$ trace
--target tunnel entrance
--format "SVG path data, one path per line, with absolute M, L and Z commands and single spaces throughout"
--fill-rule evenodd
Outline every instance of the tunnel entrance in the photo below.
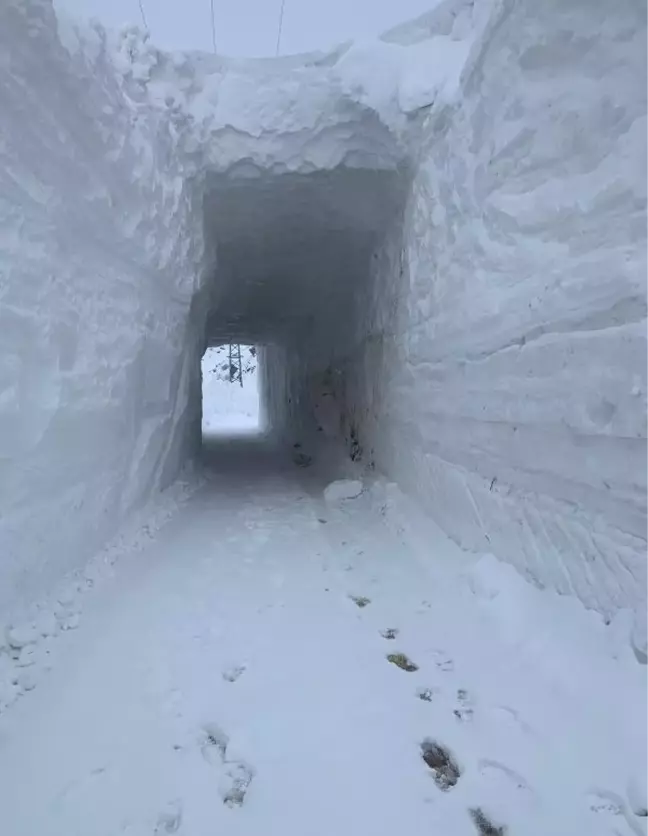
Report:
M 357 381 L 376 310 L 380 309 L 380 328 L 384 328 L 391 310 L 385 311 L 384 277 L 392 274 L 391 258 L 398 258 L 400 219 L 408 186 L 407 171 L 396 169 L 363 169 L 339 166 L 331 170 L 296 173 L 265 171 L 248 166 L 208 176 L 203 206 L 206 241 L 217 255 L 214 271 L 207 284 L 206 344 L 221 347 L 221 367 L 227 367 L 226 344 L 238 341 L 260 345 L 261 372 L 259 376 L 263 418 L 272 437 L 291 446 L 308 438 L 346 441 L 358 419 L 345 407 L 364 398 Z M 372 330 L 371 361 L 375 362 L 377 339 Z M 388 257 L 379 261 L 389 236 Z M 390 285 L 389 294 L 399 292 Z
M 258 354 L 255 346 L 237 343 L 233 343 L 207 348 L 201 361 L 202 383 L 202 433 L 203 441 L 226 435 L 254 435 L 261 433 L 260 404 L 258 378 Z

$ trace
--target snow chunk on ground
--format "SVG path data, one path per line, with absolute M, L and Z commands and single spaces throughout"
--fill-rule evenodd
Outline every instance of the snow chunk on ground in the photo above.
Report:
M 415 47 L 410 47 L 406 52 L 404 64 L 405 68 L 399 86 L 398 99 L 401 110 L 406 113 L 411 113 L 421 108 L 432 105 L 439 97 L 445 102 L 451 102 L 459 91 L 459 78 L 467 58 L 471 41 L 452 41 L 447 38 L 440 37 Z
M 324 491 L 324 497 L 327 502 L 333 503 L 358 497 L 363 492 L 363 485 L 361 481 L 357 480 L 336 480 L 328 485 Z

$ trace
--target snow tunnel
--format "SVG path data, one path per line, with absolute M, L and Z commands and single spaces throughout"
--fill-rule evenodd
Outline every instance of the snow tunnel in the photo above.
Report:
M 206 342 L 211 345 L 234 341 L 262 345 L 260 356 L 264 413 L 268 428 L 277 436 L 294 441 L 319 431 L 333 438 L 342 430 L 344 389 L 342 376 L 362 334 L 363 318 L 371 301 L 372 263 L 389 227 L 403 212 L 405 174 L 395 170 L 352 168 L 340 165 L 328 171 L 274 174 L 247 168 L 208 179 L 204 204 L 206 233 L 214 236 L 218 259 L 214 275 L 208 279 L 210 307 L 206 322 Z M 333 388 L 333 370 L 337 370 L 337 387 Z
M 464 549 L 492 552 L 535 582 L 577 597 L 600 612 L 642 608 L 645 597 L 645 154 L 645 10 L 631 0 L 614 4 L 520 0 L 499 5 L 451 0 L 369 45 L 345 45 L 328 53 L 253 61 L 157 50 L 136 28 L 116 33 L 68 21 L 48 0 L 8 0 L 0 8 L 0 169 L 0 612 L 32 602 L 108 542 L 133 511 L 174 481 L 200 450 L 200 360 L 207 347 L 235 340 L 260 346 L 263 404 L 270 427 L 283 440 L 320 428 L 393 482 Z

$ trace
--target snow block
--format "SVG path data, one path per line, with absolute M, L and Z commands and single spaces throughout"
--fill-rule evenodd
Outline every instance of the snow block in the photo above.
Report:
M 329 484 L 324 491 L 324 497 L 327 502 L 333 503 L 356 498 L 363 492 L 363 485 L 361 481 L 357 480 L 338 480 Z

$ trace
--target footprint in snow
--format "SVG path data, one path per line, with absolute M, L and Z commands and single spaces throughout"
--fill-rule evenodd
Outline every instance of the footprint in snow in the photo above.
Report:
M 517 710 L 507 705 L 501 705 L 493 707 L 492 712 L 495 717 L 504 721 L 508 727 L 520 730 L 526 734 L 534 734 L 531 726 L 523 720 Z
M 418 670 L 418 666 L 406 656 L 406 654 L 400 652 L 396 653 L 388 654 L 386 658 L 390 663 L 407 672 L 414 672 Z
M 494 798 L 505 799 L 512 805 L 519 809 L 526 808 L 527 814 L 531 820 L 535 814 L 535 794 L 524 777 L 518 772 L 499 761 L 491 759 L 479 759 L 477 767 L 480 778 L 479 786 L 481 796 L 487 801 Z M 469 810 L 473 822 L 480 836 L 503 836 L 509 832 L 505 825 L 493 822 L 481 807 L 474 807 Z
M 200 747 L 202 755 L 207 762 L 213 765 L 218 765 L 225 761 L 226 754 L 229 743 L 229 736 L 216 724 L 210 723 L 203 726 L 203 733 Z
M 472 721 L 474 714 L 473 704 L 469 694 L 465 689 L 457 689 L 457 699 L 458 707 L 453 712 L 454 716 L 461 722 L 468 722 Z
M 225 772 L 219 784 L 219 791 L 224 804 L 230 807 L 241 806 L 244 802 L 247 791 L 254 776 L 254 771 L 252 767 L 245 762 L 239 761 L 226 764 Z
M 182 806 L 181 801 L 177 800 L 170 803 L 167 808 L 159 815 L 154 833 L 158 836 L 158 834 L 170 834 L 178 832 L 182 821 Z
M 234 682 L 244 673 L 246 669 L 246 665 L 236 665 L 225 669 L 222 674 L 223 679 L 229 682 Z
M 218 786 L 219 792 L 224 804 L 230 807 L 242 806 L 247 792 L 255 773 L 254 768 L 242 760 L 228 760 L 227 751 L 229 744 L 229 737 L 217 724 L 211 723 L 204 726 L 201 744 L 201 751 L 206 761 L 211 765 L 219 769 L 221 774 Z
M 429 688 L 419 688 L 416 693 L 416 696 L 421 700 L 427 702 L 433 702 L 434 693 L 433 689 Z
M 505 836 L 507 829 L 505 826 L 498 826 L 485 814 L 482 808 L 477 807 L 475 808 L 469 808 L 469 814 L 471 818 L 479 836 Z
M 645 828 L 643 824 L 646 815 L 637 815 L 632 811 L 624 798 L 612 791 L 600 788 L 592 788 L 586 797 L 591 812 L 604 818 L 613 833 L 619 836 L 629 836 L 630 831 L 638 836 L 645 836 Z M 638 811 L 643 814 L 648 811 Z
M 431 739 L 427 738 L 420 744 L 422 759 L 432 772 L 435 783 L 440 790 L 447 791 L 456 785 L 461 774 L 461 771 L 454 757 L 447 747 Z
M 450 672 L 454 671 L 454 660 L 446 654 L 445 651 L 438 649 L 431 650 L 432 659 L 437 668 L 444 672 Z
M 478 769 L 481 777 L 488 780 L 489 784 L 495 783 L 498 787 L 493 787 L 493 792 L 490 794 L 495 794 L 494 790 L 497 789 L 499 794 L 509 788 L 519 791 L 532 792 L 526 780 L 521 774 L 497 760 L 489 759 L 480 759 L 478 763 Z

